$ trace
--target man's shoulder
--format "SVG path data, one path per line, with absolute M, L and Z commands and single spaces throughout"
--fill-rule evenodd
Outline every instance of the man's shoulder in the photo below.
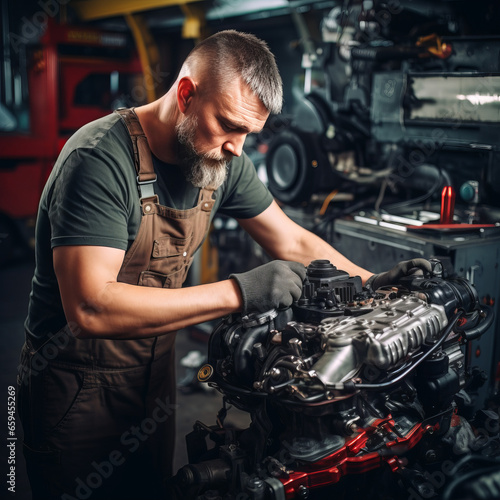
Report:
M 57 160 L 46 184 L 42 198 L 42 204 L 48 196 L 50 199 L 54 188 L 63 189 L 68 192 L 74 189 L 83 190 L 88 183 L 90 190 L 95 184 L 99 183 L 118 190 L 126 197 L 135 187 L 135 173 L 132 144 L 126 128 L 118 114 L 114 113 L 89 123 L 78 130 L 68 139 Z
M 66 153 L 67 156 L 76 149 L 83 148 L 91 149 L 98 148 L 105 149 L 114 148 L 125 149 L 129 147 L 128 134 L 125 127 L 121 122 L 120 116 L 116 113 L 112 113 L 103 117 L 93 121 L 83 126 L 70 137 L 65 145 L 62 153 Z
M 133 164 L 133 150 L 131 141 L 125 125 L 117 113 L 113 113 L 91 122 L 83 126 L 70 137 L 63 148 L 57 160 L 53 170 L 53 181 L 63 172 L 74 174 L 81 170 L 82 165 L 88 171 L 97 169 L 102 175 L 106 175 L 105 171 L 121 171 L 120 175 L 132 178 L 135 171 Z

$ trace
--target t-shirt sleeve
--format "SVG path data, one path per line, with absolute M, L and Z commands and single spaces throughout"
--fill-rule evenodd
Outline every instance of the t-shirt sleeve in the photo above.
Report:
M 224 199 L 218 211 L 223 214 L 236 218 L 251 218 L 258 215 L 268 208 L 273 200 L 273 196 L 259 178 L 254 165 L 247 155 L 243 153 L 241 157 L 233 159 L 229 167 L 229 171 L 224 195 Z
M 122 170 L 112 156 L 97 148 L 81 148 L 73 151 L 66 159 L 53 185 L 53 190 L 48 208 L 48 213 L 51 226 L 51 246 L 74 245 L 90 245 L 111 247 L 126 250 L 128 243 L 129 195 L 127 189 L 127 183 Z

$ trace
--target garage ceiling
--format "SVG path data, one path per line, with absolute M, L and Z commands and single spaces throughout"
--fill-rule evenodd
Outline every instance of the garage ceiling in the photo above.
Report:
M 113 8 L 122 9 L 122 13 L 129 12 L 141 13 L 151 29 L 179 28 L 184 23 L 185 15 L 181 7 L 186 4 L 204 8 L 206 21 L 213 22 L 222 21 L 226 19 L 237 18 L 241 21 L 251 21 L 290 14 L 291 10 L 302 11 L 331 8 L 340 2 L 336 0 L 205 0 L 201 1 L 189 0 L 146 0 L 142 2 L 131 0 L 109 0 L 105 2 L 101 0 L 77 0 L 69 4 L 77 11 L 81 10 L 79 6 L 83 7 L 86 13 L 84 17 L 88 20 L 101 20 L 100 25 L 115 29 L 126 28 L 121 15 Z

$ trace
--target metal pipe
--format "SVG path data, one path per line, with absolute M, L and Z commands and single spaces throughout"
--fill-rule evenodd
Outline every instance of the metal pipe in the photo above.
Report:
M 4 104 L 11 107 L 13 98 L 12 93 L 12 70 L 9 35 L 9 23 L 8 0 L 2 0 L 2 36 L 3 60 L 2 60 L 4 79 Z

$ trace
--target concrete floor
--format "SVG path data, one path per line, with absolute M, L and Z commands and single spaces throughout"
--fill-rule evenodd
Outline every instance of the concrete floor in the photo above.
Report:
M 3 266 L 0 270 L 0 364 L 2 368 L 0 374 L 0 388 L 3 392 L 0 422 L 1 428 L 0 435 L 5 436 L 7 425 L 7 387 L 16 385 L 16 378 L 19 355 L 24 339 L 23 323 L 25 319 L 32 275 L 34 266 L 32 262 L 24 260 L 13 264 Z M 176 451 L 174 461 L 174 472 L 187 463 L 187 454 L 185 446 L 185 435 L 190 432 L 196 420 L 200 420 L 208 425 L 214 424 L 217 412 L 222 407 L 222 396 L 215 391 L 202 389 L 198 386 L 179 387 L 177 398 L 178 405 L 176 419 L 177 428 Z M 181 359 L 193 351 L 200 351 L 202 355 L 206 353 L 206 342 L 200 339 L 203 335 L 195 335 L 190 331 L 179 331 L 176 343 L 177 377 L 179 383 L 189 378 L 190 371 L 181 364 Z M 29 500 L 31 495 L 22 454 L 22 430 L 18 421 L 16 428 L 16 495 L 11 497 L 20 500 Z M 227 423 L 236 426 L 246 426 L 249 420 L 245 413 L 233 409 L 228 413 Z M 6 463 L 7 457 L 4 449 L 0 455 L 1 474 L 4 479 L 8 467 Z M 3 483 L 0 497 L 4 498 L 5 483 Z

